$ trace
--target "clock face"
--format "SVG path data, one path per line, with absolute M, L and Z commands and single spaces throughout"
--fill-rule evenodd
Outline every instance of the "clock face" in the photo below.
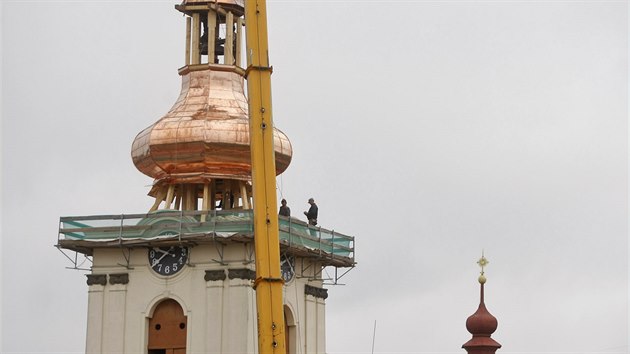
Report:
M 293 279 L 295 272 L 294 263 L 294 256 L 284 255 L 281 260 L 281 273 L 283 280 L 284 278 L 285 283 L 287 283 Z
M 174 246 L 169 247 L 156 247 L 149 249 L 148 254 L 150 267 L 158 274 L 167 276 L 174 275 L 182 269 L 187 262 L 188 256 L 188 249 L 184 247 Z

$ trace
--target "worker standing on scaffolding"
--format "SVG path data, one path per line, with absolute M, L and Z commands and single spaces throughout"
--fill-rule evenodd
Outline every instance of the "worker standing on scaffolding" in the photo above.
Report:
M 281 202 L 281 206 L 279 210 L 279 215 L 283 216 L 290 217 L 290 209 L 287 205 L 287 203 L 286 199 L 282 199 Z
M 309 198 L 308 202 L 310 206 L 309 210 L 304 212 L 308 220 L 309 224 L 314 226 L 317 225 L 318 209 L 318 208 L 313 198 Z

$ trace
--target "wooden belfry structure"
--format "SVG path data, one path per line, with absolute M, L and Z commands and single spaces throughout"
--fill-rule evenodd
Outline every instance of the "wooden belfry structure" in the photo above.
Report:
M 86 353 L 135 353 L 162 354 L 207 353 L 257 353 L 263 326 L 256 297 L 262 294 L 258 253 L 255 246 L 266 245 L 279 248 L 279 262 L 268 266 L 277 276 L 264 276 L 262 280 L 272 282 L 279 297 L 274 296 L 274 318 L 284 318 L 278 327 L 272 324 L 274 342 L 281 335 L 287 353 L 325 353 L 325 307 L 328 293 L 324 282 L 334 283 L 355 266 L 353 237 L 291 217 L 279 216 L 277 223 L 266 223 L 278 236 L 275 242 L 259 242 L 258 221 L 252 207 L 263 205 L 252 187 L 252 155 L 250 145 L 250 120 L 243 82 L 249 76 L 249 83 L 255 83 L 253 70 L 267 70 L 261 65 L 243 63 L 245 0 L 184 0 L 174 7 L 185 16 L 185 65 L 177 70 L 182 79 L 181 93 L 170 110 L 156 122 L 140 132 L 133 141 L 131 154 L 135 167 L 154 180 L 149 195 L 154 199 L 150 207 L 135 214 L 96 215 L 61 217 L 57 247 L 80 270 L 79 254 L 83 254 L 93 265 L 87 270 L 88 302 Z M 275 176 L 286 170 L 292 159 L 292 147 L 286 135 L 275 128 L 267 130 L 265 152 L 273 145 L 275 168 L 270 168 L 272 190 Z M 332 278 L 323 277 L 325 267 L 334 267 Z
M 249 136 L 248 104 L 244 92 L 244 78 L 246 74 L 241 62 L 243 42 L 243 0 L 218 1 L 186 1 L 174 7 L 186 15 L 186 65 L 178 70 L 182 78 L 182 89 L 179 97 L 167 114 L 138 134 L 132 145 L 132 160 L 140 171 L 154 179 L 154 184 L 149 194 L 156 199 L 150 210 L 165 209 L 178 210 L 251 209 L 251 170 Z M 292 155 L 292 147 L 286 135 L 276 128 L 274 134 L 276 173 L 280 174 L 289 166 Z

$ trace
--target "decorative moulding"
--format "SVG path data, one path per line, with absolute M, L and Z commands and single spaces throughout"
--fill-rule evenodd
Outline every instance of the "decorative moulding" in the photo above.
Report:
M 256 275 L 254 270 L 243 268 L 241 269 L 229 269 L 228 272 L 228 277 L 231 279 L 237 279 L 254 280 Z
M 95 285 L 100 285 L 105 286 L 107 283 L 107 275 L 105 274 L 86 274 L 87 280 L 87 284 L 88 286 Z
M 317 298 L 325 299 L 328 297 L 327 290 L 328 289 L 320 288 L 308 285 L 305 285 L 305 294 L 307 295 L 311 295 Z
M 226 278 L 225 270 L 221 269 L 219 270 L 207 270 L 205 271 L 204 280 L 207 281 L 212 281 L 225 280 Z
M 111 285 L 120 284 L 128 284 L 129 282 L 129 278 L 128 273 L 118 273 L 114 274 L 110 274 L 109 277 L 109 282 Z

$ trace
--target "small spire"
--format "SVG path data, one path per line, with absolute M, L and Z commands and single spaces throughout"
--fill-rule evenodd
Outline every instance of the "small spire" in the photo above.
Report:
M 484 285 L 486 282 L 484 268 L 489 262 L 485 257 L 482 251 L 482 256 L 477 263 L 482 268 L 478 280 L 480 284 L 480 303 L 476 312 L 467 319 L 466 324 L 467 329 L 472 335 L 472 339 L 462 346 L 469 354 L 493 354 L 502 346 L 492 339 L 491 335 L 496 329 L 498 325 L 497 319 L 489 313 L 485 305 L 484 298 Z

